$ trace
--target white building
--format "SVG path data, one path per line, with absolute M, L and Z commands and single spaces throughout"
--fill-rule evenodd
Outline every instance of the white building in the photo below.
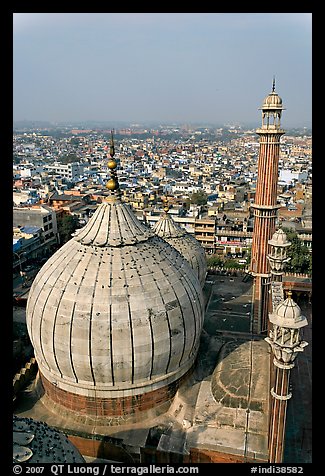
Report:
M 57 163 L 56 164 L 50 165 L 46 165 L 44 168 L 46 171 L 54 173 L 70 180 L 74 180 L 78 178 L 81 174 L 82 176 L 84 172 L 84 166 L 78 163 L 61 164 Z
M 281 169 L 279 175 L 279 182 L 283 182 L 287 184 L 292 184 L 296 179 L 299 183 L 300 182 L 304 180 L 307 180 L 308 176 L 308 175 L 307 171 L 296 171 L 288 169 Z

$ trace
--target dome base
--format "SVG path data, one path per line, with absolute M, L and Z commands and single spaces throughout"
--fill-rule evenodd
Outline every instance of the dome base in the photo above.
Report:
M 181 383 L 189 377 L 193 370 L 191 369 L 178 380 L 171 383 L 159 389 L 143 394 L 139 395 L 114 398 L 97 398 L 74 394 L 61 389 L 51 383 L 40 373 L 39 374 L 37 394 L 42 395 L 43 404 L 51 410 L 81 423 L 90 424 L 95 424 L 99 426 L 110 426 L 121 425 L 140 422 L 147 418 L 152 418 L 154 410 L 154 416 L 158 416 L 167 411 Z

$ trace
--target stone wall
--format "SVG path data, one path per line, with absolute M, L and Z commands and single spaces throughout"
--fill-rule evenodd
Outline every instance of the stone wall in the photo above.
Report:
M 37 363 L 34 357 L 32 357 L 29 362 L 26 363 L 24 367 L 22 367 L 18 373 L 16 373 L 13 379 L 13 398 L 15 399 L 17 395 L 17 393 L 21 391 L 23 388 L 27 386 L 36 375 L 38 368 Z
M 148 446 L 142 447 L 133 447 L 123 444 L 121 439 L 97 435 L 91 439 L 80 435 L 69 435 L 68 438 L 83 455 L 98 458 L 129 464 L 149 464 L 153 463 L 162 464 L 185 464 L 208 463 L 264 463 L 267 461 L 250 458 L 245 458 L 242 456 L 201 448 L 190 448 L 186 454 L 160 451 L 153 447 Z

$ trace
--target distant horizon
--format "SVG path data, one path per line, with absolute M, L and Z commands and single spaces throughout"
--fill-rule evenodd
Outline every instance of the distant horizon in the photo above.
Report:
M 248 129 L 260 128 L 261 122 L 233 122 L 219 123 L 195 121 L 144 121 L 146 120 L 138 121 L 134 121 L 120 120 L 116 121 L 110 120 L 65 120 L 61 121 L 39 120 L 21 119 L 13 121 L 14 128 L 18 124 L 33 124 L 38 125 L 41 127 L 54 127 L 67 126 L 72 127 L 76 126 L 89 127 L 94 126 L 98 127 L 102 126 L 113 127 L 152 127 L 168 126 L 183 127 L 187 126 L 190 127 L 222 128 L 229 127 L 236 127 Z M 312 130 L 312 125 L 288 125 L 284 126 L 282 123 L 282 129 L 305 129 Z
M 282 99 L 285 110 L 281 121 L 284 128 L 311 127 L 312 121 L 312 13 L 13 13 L 13 117 L 15 121 L 84 122 L 98 122 L 220 124 L 258 124 L 261 120 L 260 108 L 264 99 L 271 91 L 274 76 L 276 81 L 275 90 Z

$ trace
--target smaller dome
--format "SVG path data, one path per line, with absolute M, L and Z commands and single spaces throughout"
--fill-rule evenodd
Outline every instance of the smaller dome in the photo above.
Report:
M 197 276 L 203 289 L 205 281 L 207 271 L 207 263 L 204 249 L 197 239 L 191 235 L 171 218 L 165 210 L 153 228 L 154 232 L 172 246 L 186 259 Z
M 85 461 L 83 457 L 78 450 L 67 437 L 64 433 L 59 431 L 43 422 L 24 417 L 19 417 L 13 414 L 13 463 L 50 463 L 59 461 L 63 463 L 84 463 Z
M 269 240 L 269 244 L 273 246 L 290 246 L 291 242 L 288 241 L 286 233 L 281 229 L 278 229 L 273 235 L 271 240 Z
M 282 100 L 275 91 L 272 91 L 264 100 L 263 102 L 262 109 L 282 109 Z
M 308 323 L 306 317 L 301 314 L 301 309 L 290 296 L 288 298 L 280 303 L 277 307 L 274 313 L 270 315 L 270 320 L 272 323 L 281 327 L 290 328 L 300 328 L 306 326 Z
M 296 321 L 301 319 L 300 318 L 301 314 L 301 310 L 299 306 L 294 302 L 292 298 L 287 298 L 286 300 L 279 304 L 279 305 L 276 310 L 277 315 L 280 317 L 287 319 L 292 319 Z

